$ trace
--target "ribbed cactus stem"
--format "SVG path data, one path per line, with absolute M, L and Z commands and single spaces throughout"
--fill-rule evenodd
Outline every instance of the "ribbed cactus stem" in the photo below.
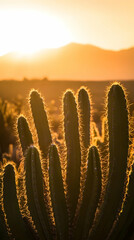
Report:
M 75 231 L 74 239 L 77 240 L 79 240 L 88 239 L 89 231 L 92 225 L 96 210 L 100 196 L 101 190 L 101 170 L 99 154 L 97 149 L 94 145 L 89 148 L 88 159 L 87 171 L 86 175 L 85 186 L 83 194 L 83 198 L 81 206 Z
M 55 145 L 51 145 L 49 153 L 49 179 L 50 189 L 52 204 L 53 209 L 55 218 L 57 234 L 58 239 L 63 240 L 63 239 L 66 240 L 68 239 L 68 216 L 66 203 L 64 191 L 63 182 L 62 176 L 61 169 L 60 161 L 57 149 Z
M 122 203 L 124 191 L 124 185 L 126 178 L 127 159 L 128 155 L 129 132 L 128 125 L 129 125 L 128 118 L 128 113 L 126 99 L 124 92 L 121 86 L 117 84 L 113 84 L 110 89 L 108 95 L 108 106 L 107 104 L 108 110 L 107 114 L 108 120 L 109 144 L 109 173 L 108 180 L 104 202 L 99 220 L 99 222 L 96 226 L 97 231 L 96 231 L 93 239 L 97 240 L 98 239 L 105 239 L 107 236 L 120 209 Z
M 48 153 L 48 149 L 50 144 L 51 144 L 52 140 L 50 131 L 48 121 L 46 112 L 44 106 L 43 100 L 38 92 L 38 91 L 33 90 L 30 94 L 30 101 L 31 109 L 34 121 L 38 136 L 38 143 L 41 151 L 43 155 L 43 157 L 46 157 Z
M 29 148 L 31 144 L 32 146 L 33 142 L 32 135 L 29 128 L 28 123 L 25 117 L 21 116 L 18 118 L 17 125 L 18 133 L 21 145 L 22 151 L 23 151 L 23 155 L 25 155 L 25 153 L 28 148 L 28 146 Z
M 3 211 L 2 210 L 0 206 L 0 239 L 3 240 L 9 240 L 9 238 L 7 228 L 5 223 Z
M 14 238 L 17 240 L 21 240 L 28 239 L 26 240 L 32 239 L 30 235 L 30 232 L 27 231 L 24 223 L 20 212 L 19 207 L 16 190 L 15 174 L 14 167 L 10 164 L 8 164 L 5 168 L 4 172 L 3 181 L 3 203 L 4 209 L 6 216 L 7 222 L 12 233 Z
M 43 179 L 41 165 L 38 150 L 34 147 L 30 147 L 27 152 L 26 158 L 25 161 L 25 179 L 26 185 L 27 201 L 28 207 L 37 230 L 39 235 L 41 239 L 51 239 L 49 223 L 49 221 L 44 200 L 43 185 Z
M 80 176 L 81 156 L 80 145 L 79 134 L 78 115 L 76 105 L 75 98 L 72 92 L 73 91 L 67 91 L 64 96 L 63 103 L 64 101 L 64 124 L 65 138 L 67 150 L 67 178 L 66 180 L 67 184 L 68 200 L 70 211 L 70 216 L 71 220 L 73 219 L 75 212 L 77 204 L 79 194 L 80 190 Z
M 88 92 L 87 91 L 85 88 L 81 88 L 78 93 L 78 105 L 79 113 L 80 127 L 81 139 L 81 143 L 84 148 L 88 148 L 90 144 L 90 128 L 91 112 L 91 105 Z
M 134 164 L 133 164 L 131 172 L 129 179 L 129 182 L 127 196 L 124 204 L 123 209 L 118 218 L 118 219 L 115 224 L 109 237 L 110 240 L 119 239 L 117 240 L 127 239 L 127 235 L 129 227 L 134 220 Z

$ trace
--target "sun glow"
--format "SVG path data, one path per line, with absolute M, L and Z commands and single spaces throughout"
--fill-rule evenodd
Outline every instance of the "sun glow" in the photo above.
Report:
M 13 51 L 19 52 L 23 54 L 29 54 L 34 53 L 42 49 L 47 48 L 57 48 L 66 44 L 70 42 L 69 40 L 70 38 L 69 33 L 66 27 L 58 17 L 49 15 L 49 14 L 42 12 L 32 10 L 18 9 L 12 9 L 6 10 L 2 9 L 4 10 L 0 10 L 0 55 L 3 55 L 9 52 L 15 52 Z

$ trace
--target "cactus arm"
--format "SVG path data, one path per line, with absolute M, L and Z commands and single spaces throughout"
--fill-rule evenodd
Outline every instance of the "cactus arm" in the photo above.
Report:
M 5 168 L 4 172 L 3 181 L 3 203 L 4 209 L 6 216 L 7 222 L 12 233 L 16 240 L 22 240 L 27 239 L 27 240 L 31 239 L 32 240 L 34 238 L 31 238 L 30 232 L 26 231 L 26 228 L 24 223 L 20 212 L 19 207 L 16 190 L 15 176 L 14 167 L 10 164 L 8 164 Z
M 81 156 L 79 134 L 78 127 L 79 129 L 78 122 L 78 116 L 75 99 L 73 94 L 71 91 L 67 91 L 64 96 L 63 103 L 64 101 L 64 122 L 65 138 L 67 149 L 67 176 L 66 180 L 67 184 L 68 200 L 68 203 L 70 211 L 70 221 L 72 221 L 73 217 L 74 217 L 79 195 L 80 189 L 80 176 Z
M 25 118 L 26 117 L 20 116 L 18 119 L 17 125 L 18 133 L 21 145 L 21 146 L 23 153 L 24 157 L 25 155 L 25 153 L 29 146 L 33 144 L 32 135 L 29 128 L 27 121 Z
M 43 179 L 39 155 L 37 149 L 34 147 L 30 147 L 27 152 L 26 158 L 25 161 L 25 170 L 26 174 L 25 179 L 26 185 L 27 201 L 28 207 L 37 230 L 39 235 L 42 240 L 44 239 L 46 240 L 51 239 L 50 229 L 49 224 L 48 216 L 46 210 L 44 199 L 43 188 Z
M 68 216 L 66 203 L 64 191 L 62 176 L 60 162 L 57 149 L 55 145 L 51 145 L 49 153 L 49 174 L 50 190 L 52 202 L 53 209 L 55 218 L 56 226 L 57 231 L 58 239 L 62 240 L 63 239 L 68 239 Z
M 80 126 L 81 138 L 81 142 L 83 146 L 83 147 L 87 149 L 89 147 L 90 143 L 90 129 L 91 113 L 91 106 L 89 96 L 87 90 L 85 88 L 81 88 L 78 93 L 78 104 L 79 114 Z
M 128 190 L 126 199 L 124 203 L 123 209 L 118 218 L 114 226 L 110 235 L 109 234 L 109 239 L 112 240 L 116 239 L 121 240 L 126 238 L 127 240 L 127 237 L 126 237 L 129 227 L 134 220 L 134 205 L 133 207 L 134 201 L 134 164 L 133 164 L 131 173 L 129 181 Z
M 98 203 L 100 197 L 101 189 L 101 171 L 99 154 L 97 148 L 94 146 L 93 146 L 89 148 L 88 159 L 87 173 L 86 176 L 85 186 L 84 190 L 82 203 L 79 214 L 78 221 L 76 226 L 74 239 L 77 240 L 87 239 L 88 237 L 89 231 L 92 225 L 93 220 L 95 215 L 95 213 Z
M 124 191 L 124 186 L 126 175 L 127 162 L 128 152 L 129 134 L 128 125 L 128 113 L 125 94 L 121 86 L 117 84 L 112 85 L 108 94 L 108 119 L 109 141 L 109 174 L 104 201 L 98 221 L 96 224 L 95 230 L 91 233 L 92 239 L 98 240 L 106 238 L 115 220 L 122 203 Z
M 37 91 L 33 90 L 30 95 L 30 103 L 33 117 L 34 121 L 38 136 L 38 143 L 44 158 L 45 156 L 45 159 L 48 153 L 48 149 L 50 144 L 51 144 L 52 140 L 50 131 L 48 123 L 47 115 L 46 112 L 44 108 L 43 100 L 40 95 Z

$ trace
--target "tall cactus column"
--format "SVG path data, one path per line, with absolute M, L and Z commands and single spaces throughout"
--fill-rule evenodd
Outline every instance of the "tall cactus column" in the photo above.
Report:
M 38 143 L 43 156 L 44 157 L 46 158 L 47 156 L 49 147 L 52 141 L 51 135 L 49 127 L 49 123 L 48 122 L 46 110 L 45 111 L 43 100 L 40 95 L 37 91 L 33 90 L 30 95 L 30 101 L 31 109 L 34 121 L 38 136 Z
M 40 160 L 38 150 L 34 147 L 30 147 L 27 152 L 27 154 L 25 160 L 25 182 L 26 186 L 27 202 L 28 207 L 35 225 L 39 235 L 39 237 L 43 240 L 53 239 L 52 238 L 50 230 L 49 219 L 44 199 L 43 184 L 43 178 Z
M 96 209 L 98 205 L 99 200 L 101 191 L 101 171 L 100 160 L 98 150 L 95 146 L 91 146 L 89 149 L 88 158 L 87 172 L 86 175 L 85 186 L 83 194 L 82 204 L 81 205 L 79 214 L 77 222 L 74 233 L 74 238 L 72 239 L 79 240 L 88 239 L 89 231 L 92 225 L 95 214 Z
M 58 240 L 67 240 L 68 238 L 68 216 L 66 203 L 64 189 L 62 175 L 61 170 L 60 161 L 57 149 L 55 145 L 51 145 L 49 153 L 49 180 L 51 196 L 53 209 L 55 218 Z
M 98 240 L 102 239 L 102 240 L 106 239 L 107 236 L 120 209 L 122 203 L 124 191 L 124 185 L 126 178 L 127 161 L 128 155 L 129 134 L 129 130 L 128 128 L 129 124 L 128 119 L 128 112 L 125 94 L 122 88 L 119 84 L 113 84 L 110 89 L 108 93 L 107 112 L 108 123 L 109 139 L 109 174 L 105 197 L 104 198 L 104 202 L 102 206 L 101 212 L 98 223 L 96 225 L 95 230 L 91 235 L 91 239 Z
M 70 214 L 71 221 L 72 221 L 75 214 L 78 198 L 80 190 L 80 176 L 81 156 L 80 145 L 79 136 L 78 115 L 76 105 L 75 98 L 72 92 L 71 91 L 67 91 L 64 96 L 63 103 L 64 101 L 64 124 L 65 138 L 67 150 L 67 180 L 66 178 L 67 185 L 68 199 Z
M 91 100 L 87 91 L 83 86 L 79 91 L 78 94 L 78 103 L 79 115 L 80 125 L 81 141 L 82 147 L 83 147 L 87 150 L 88 146 L 89 147 L 91 139 L 91 133 L 90 129 L 91 121 Z
M 4 171 L 3 182 L 3 202 L 4 210 L 6 215 L 7 223 L 8 224 L 11 231 L 16 240 L 24 240 L 22 239 L 31 240 L 32 238 L 32 237 L 29 231 L 28 232 L 23 221 L 22 216 L 20 212 L 17 196 L 16 186 L 15 177 L 15 173 L 13 165 L 9 164 L 5 167 Z

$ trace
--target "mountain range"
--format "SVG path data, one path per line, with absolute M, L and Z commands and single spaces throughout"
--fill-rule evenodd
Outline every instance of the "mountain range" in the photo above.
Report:
M 10 53 L 0 57 L 0 80 L 9 79 L 13 79 L 20 80 L 24 78 L 33 79 L 42 79 L 46 77 L 51 80 L 134 80 L 134 47 L 118 51 L 105 50 L 95 46 L 91 45 L 86 45 L 74 43 L 71 43 L 67 45 L 56 49 L 49 49 L 43 50 L 37 53 L 30 56 L 26 56 L 20 55 L 16 53 Z

